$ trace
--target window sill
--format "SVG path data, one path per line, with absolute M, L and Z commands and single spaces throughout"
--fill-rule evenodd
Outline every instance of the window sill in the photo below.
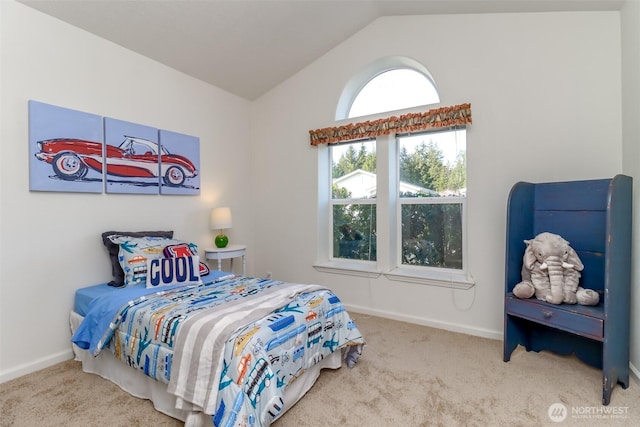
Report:
M 366 263 L 326 261 L 324 262 L 314 264 L 313 266 L 317 271 L 327 273 L 342 274 L 372 278 L 377 278 L 383 273 L 377 269 L 375 265 Z
M 408 268 L 397 268 L 388 272 L 383 272 L 377 269 L 376 265 L 372 263 L 345 262 L 343 261 L 326 261 L 312 265 L 318 272 L 348 275 L 371 278 L 377 278 L 383 275 L 390 280 L 451 288 L 465 290 L 469 289 L 475 286 L 475 281 L 470 275 L 459 272 L 429 271 L 420 271 L 416 269 Z
M 435 272 L 433 271 L 425 272 L 407 268 L 397 268 L 389 272 L 384 273 L 384 276 L 390 280 L 421 284 L 451 288 L 466 290 L 471 288 L 475 285 L 475 281 L 470 275 L 460 272 Z

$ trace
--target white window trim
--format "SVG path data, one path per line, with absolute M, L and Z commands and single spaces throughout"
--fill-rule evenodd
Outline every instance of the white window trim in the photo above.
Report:
M 405 282 L 414 283 L 466 290 L 472 288 L 475 284 L 475 280 L 468 274 L 458 270 L 452 272 L 438 271 L 431 269 L 428 271 L 416 270 L 420 267 L 399 267 L 388 272 L 383 273 L 385 277 L 391 280 Z
M 400 213 L 400 201 L 396 196 L 398 185 L 398 159 L 396 155 L 398 148 L 395 133 L 378 137 L 376 143 L 376 160 L 377 176 L 395 176 L 395 179 L 379 179 L 377 187 L 377 262 L 338 259 L 332 258 L 331 243 L 332 228 L 331 219 L 331 163 L 329 146 L 325 145 L 318 147 L 318 256 L 325 259 L 320 259 L 312 266 L 319 272 L 374 278 L 378 278 L 382 275 L 390 280 L 404 282 L 461 289 L 469 289 L 475 285 L 475 281 L 466 269 L 468 262 L 467 252 L 466 199 L 463 203 L 463 270 L 454 270 L 407 266 L 400 263 L 401 246 L 400 241 L 400 224 L 398 220 Z
M 360 262 L 354 261 L 350 262 L 346 261 L 328 260 L 327 261 L 315 263 L 313 266 L 319 272 L 357 276 L 371 278 L 378 278 L 384 273 L 377 268 L 377 262 Z
M 344 259 L 336 259 L 332 257 L 332 207 L 332 193 L 331 178 L 332 174 L 330 150 L 328 145 L 318 146 L 318 199 L 319 203 L 318 216 L 318 246 L 317 251 L 318 257 L 324 257 L 312 265 L 319 272 L 374 278 L 380 277 L 383 272 L 379 267 L 379 262 Z M 375 203 L 377 209 L 379 197 L 378 192 Z M 377 213 L 378 221 L 376 227 L 380 226 L 379 212 Z M 378 254 L 377 259 L 380 259 Z
M 343 89 L 338 102 L 335 115 L 335 121 L 341 121 L 348 117 L 348 114 L 354 99 L 366 84 L 377 76 L 387 71 L 404 68 L 412 70 L 424 75 L 426 79 L 430 81 L 438 94 L 440 94 L 435 80 L 426 67 L 412 58 L 401 56 L 386 56 L 378 59 L 369 64 L 356 75 L 352 77 Z M 424 109 L 425 106 L 416 106 L 415 108 L 419 108 Z M 389 112 L 384 112 L 385 117 L 389 115 Z

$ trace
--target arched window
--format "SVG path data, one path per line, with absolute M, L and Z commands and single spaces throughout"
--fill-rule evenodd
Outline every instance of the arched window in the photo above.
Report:
M 372 63 L 349 81 L 345 87 L 339 101 L 336 113 L 336 120 L 359 117 L 374 114 L 439 103 L 440 100 L 436 85 L 431 75 L 423 65 L 409 58 L 401 57 L 386 57 Z
M 437 91 L 431 81 L 422 74 L 412 69 L 395 69 L 379 74 L 371 80 L 361 89 L 352 103 L 347 118 L 352 118 L 379 113 L 438 103 L 439 99 Z
M 428 107 L 440 102 L 437 86 L 426 68 L 412 59 L 403 57 L 389 57 L 376 61 L 351 78 L 341 94 L 336 111 L 336 120 L 347 122 L 342 125 L 310 131 L 311 144 L 320 147 L 319 200 L 320 237 L 318 270 L 376 277 L 382 273 L 389 279 L 467 289 L 475 284 L 467 271 L 466 246 L 466 124 L 471 122 L 470 103 L 447 107 Z M 361 121 L 348 119 L 375 115 Z

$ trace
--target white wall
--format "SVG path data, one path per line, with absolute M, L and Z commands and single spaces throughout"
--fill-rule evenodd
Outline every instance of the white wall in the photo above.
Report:
M 174 229 L 176 237 L 194 241 L 202 247 L 211 245 L 213 234 L 208 229 L 208 214 L 213 206 L 224 204 L 232 207 L 235 227 L 229 232 L 230 238 L 250 244 L 251 172 L 235 166 L 249 157 L 248 126 L 249 103 L 243 100 L 13 1 L 2 0 L 0 4 L 1 75 L 0 146 L 1 237 L 0 250 L 0 382 L 71 357 L 68 318 L 76 288 L 111 280 L 107 254 L 99 234 L 109 229 Z M 31 99 L 74 109 L 197 136 L 201 145 L 201 196 L 168 196 L 29 192 L 27 101 Z
M 261 213 L 255 217 L 256 275 L 272 271 L 275 278 L 330 285 L 351 309 L 496 338 L 502 337 L 503 323 L 505 225 L 507 195 L 512 185 L 519 180 L 542 181 L 571 180 L 610 177 L 622 171 L 620 15 L 616 12 L 583 13 L 500 14 L 393 17 L 379 19 L 254 103 L 252 139 L 261 143 L 253 146 L 254 164 L 257 175 L 254 196 Z M 388 55 L 406 55 L 425 65 L 436 80 L 443 106 L 471 102 L 474 123 L 467 127 L 469 266 L 477 285 L 468 291 L 390 281 L 384 278 L 373 279 L 318 272 L 311 266 L 317 260 L 317 149 L 309 145 L 308 130 L 332 125 L 339 95 L 350 77 L 375 60 Z
M 621 12 L 622 36 L 622 66 L 623 146 L 623 169 L 625 174 L 634 177 L 634 202 L 633 207 L 634 217 L 632 259 L 632 281 L 631 302 L 632 306 L 631 317 L 631 337 L 640 337 L 640 290 L 638 286 L 640 282 L 640 222 L 640 123 L 640 82 L 638 78 L 640 74 L 640 2 L 627 0 Z M 640 376 L 640 339 L 631 339 L 631 362 L 636 376 Z

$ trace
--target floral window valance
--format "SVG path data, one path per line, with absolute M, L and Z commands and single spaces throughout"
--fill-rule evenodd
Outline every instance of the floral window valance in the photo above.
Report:
M 444 107 L 427 111 L 423 113 L 411 113 L 399 116 L 393 116 L 376 120 L 314 130 L 309 131 L 311 145 L 332 144 L 344 141 L 372 138 L 382 135 L 393 133 L 403 133 L 419 131 L 430 129 L 447 128 L 465 125 L 472 122 L 471 115 L 471 105 L 467 103 L 449 107 Z

